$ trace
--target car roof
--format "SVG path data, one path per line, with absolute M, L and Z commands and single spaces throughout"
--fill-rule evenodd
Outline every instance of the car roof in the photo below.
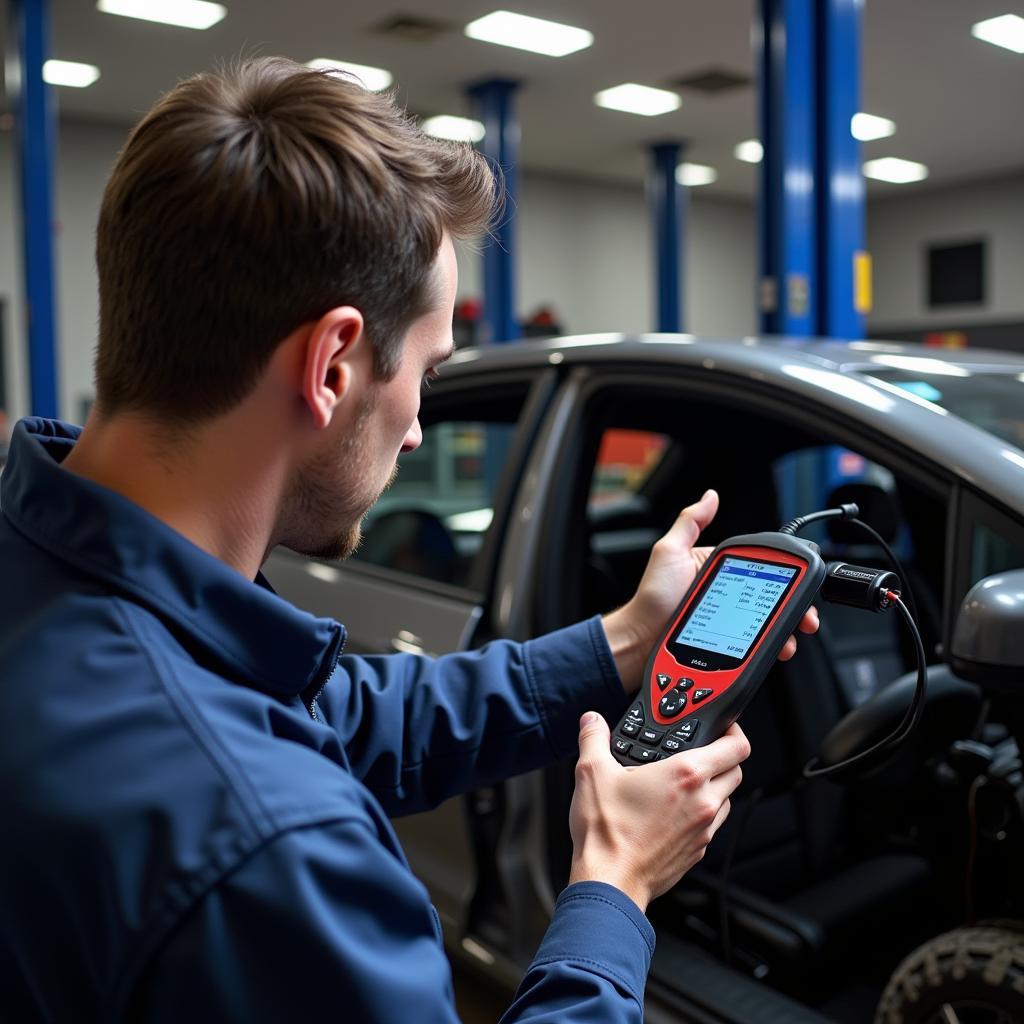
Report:
M 1024 513 L 1024 451 L 897 385 L 870 375 L 872 369 L 915 368 L 927 374 L 950 366 L 974 373 L 1024 375 L 1024 356 L 1010 351 L 971 349 L 947 350 L 912 344 L 877 341 L 838 342 L 831 340 L 748 337 L 720 338 L 672 334 L 629 335 L 614 333 L 570 336 L 460 349 L 444 367 L 444 376 L 550 365 L 620 364 L 688 367 L 777 388 L 797 402 L 814 402 L 899 441 L 1020 513 Z

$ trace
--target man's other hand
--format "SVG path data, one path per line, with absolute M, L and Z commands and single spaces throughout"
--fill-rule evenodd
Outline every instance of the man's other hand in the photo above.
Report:
M 625 768 L 611 756 L 609 727 L 601 716 L 591 711 L 581 719 L 580 756 L 576 769 L 576 783 L 569 819 L 574 852 L 569 882 L 602 881 L 617 887 L 645 911 L 650 900 L 668 890 L 704 855 L 705 849 L 730 812 L 729 798 L 743 778 L 739 765 L 750 753 L 750 745 L 738 725 L 733 725 L 724 736 L 705 747 L 681 753 L 652 764 Z

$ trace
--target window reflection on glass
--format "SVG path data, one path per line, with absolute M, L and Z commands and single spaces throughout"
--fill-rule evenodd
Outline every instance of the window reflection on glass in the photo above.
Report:
M 400 457 L 398 477 L 364 520 L 364 540 L 354 559 L 444 583 L 466 585 L 474 558 L 492 521 L 494 495 L 516 424 L 466 421 L 435 423 L 424 428 L 421 447 Z
M 669 443 L 667 435 L 640 430 L 613 429 L 603 432 L 592 481 L 590 497 L 591 508 L 614 503 L 637 493 L 661 459 Z

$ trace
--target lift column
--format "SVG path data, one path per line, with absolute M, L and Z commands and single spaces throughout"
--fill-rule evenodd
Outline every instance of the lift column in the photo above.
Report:
M 860 144 L 851 132 L 852 119 L 861 107 L 861 23 L 864 0 L 819 0 L 818 23 L 818 95 L 821 99 L 818 114 L 818 189 L 820 310 L 818 333 L 823 336 L 850 340 L 864 337 L 865 315 L 871 309 L 871 260 L 864 250 L 865 190 L 861 166 Z
M 484 342 L 501 343 L 517 340 L 520 333 L 516 316 L 515 267 L 515 217 L 518 187 L 518 171 L 520 128 L 515 112 L 514 95 L 519 84 L 515 81 L 497 79 L 483 82 L 471 87 L 469 91 L 475 106 L 477 118 L 485 125 L 485 135 L 478 147 L 498 174 L 504 178 L 505 205 L 491 239 L 485 243 L 483 300 Z
M 655 242 L 656 292 L 656 332 L 680 332 L 684 330 L 684 249 L 684 230 L 688 190 L 677 182 L 677 170 L 685 148 L 681 142 L 664 142 L 651 145 L 647 189 Z
M 23 255 L 30 382 L 29 412 L 37 416 L 56 417 L 58 412 L 56 366 L 54 257 L 53 246 L 53 171 L 55 155 L 55 119 L 49 87 L 43 80 L 43 65 L 49 53 L 49 0 L 12 0 L 13 34 L 17 41 L 17 56 L 9 63 L 8 88 L 17 95 L 16 138 L 22 205 Z
M 816 330 L 817 214 L 815 191 L 816 130 L 814 0 L 761 0 L 754 27 L 759 55 L 759 109 L 763 157 L 760 167 L 759 239 L 760 259 L 759 315 L 761 333 L 808 336 Z
M 761 276 L 759 292 L 760 325 L 762 333 L 847 338 L 862 337 L 870 299 L 870 264 L 864 246 L 864 190 L 858 141 L 852 136 L 851 121 L 860 106 L 861 21 L 864 0 L 761 0 L 754 28 L 759 44 L 759 107 L 763 153 L 759 213 Z

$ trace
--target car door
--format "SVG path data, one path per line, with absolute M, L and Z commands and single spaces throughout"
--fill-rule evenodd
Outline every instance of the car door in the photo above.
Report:
M 535 447 L 521 501 L 544 525 L 532 535 L 550 556 L 525 558 L 507 542 L 498 589 L 518 585 L 517 613 L 503 627 L 517 635 L 532 635 L 612 607 L 632 594 L 653 540 L 669 526 L 680 508 L 714 485 L 722 497 L 721 510 L 707 543 L 734 534 L 779 527 L 780 495 L 794 454 L 813 462 L 829 445 L 846 444 L 857 458 L 847 460 L 851 467 L 877 469 L 879 498 L 891 490 L 916 528 L 907 551 L 929 571 L 920 582 L 942 600 L 945 517 L 951 487 L 943 471 L 846 418 L 738 378 L 694 368 L 580 367 L 571 372 L 549 420 L 551 435 Z M 799 865 L 816 854 L 817 831 L 805 836 L 802 821 L 819 822 L 829 845 L 816 872 L 839 892 L 847 862 L 832 863 L 832 832 L 846 836 L 846 820 L 832 822 L 841 807 L 835 795 L 788 785 L 797 761 L 845 711 L 845 694 L 824 638 L 805 643 L 796 667 L 774 681 L 750 725 L 766 793 L 751 814 L 732 871 L 766 879 L 767 897 L 783 903 L 797 887 Z M 686 1019 L 751 1020 L 722 993 L 754 984 L 695 946 L 717 945 L 714 928 L 687 899 L 667 896 L 653 910 L 659 921 L 659 948 L 676 949 L 656 962 L 651 984 L 668 986 L 667 1002 Z M 507 831 L 496 860 L 527 865 L 522 874 L 548 881 L 534 887 L 554 895 L 566 881 L 569 849 L 566 822 L 572 770 L 559 766 L 540 776 L 507 783 L 505 802 L 531 826 Z M 759 998 L 766 1016 L 773 1008 L 798 1020 L 799 1007 L 779 991 L 762 989 Z M 876 659 L 881 667 L 900 655 L 897 634 Z M 860 641 L 833 618 L 831 640 Z M 720 871 L 727 838 L 708 856 L 712 871 Z M 849 653 L 859 664 L 876 655 L 872 647 Z M 869 621 L 872 642 L 882 620 Z M 938 610 L 929 635 L 938 640 Z M 562 405 L 566 405 L 565 421 L 555 425 Z M 848 995 L 841 981 L 834 983 L 844 1000 Z
M 318 562 L 280 549 L 273 553 L 264 569 L 280 595 L 315 614 L 334 618 L 346 625 L 350 653 L 446 653 L 477 645 L 487 636 L 493 561 L 499 548 L 526 454 L 553 388 L 552 372 L 515 371 L 502 373 L 451 373 L 425 393 L 420 414 L 424 440 L 417 450 L 401 456 L 396 480 L 365 519 L 361 548 L 345 563 Z M 451 800 L 430 813 L 402 818 L 394 823 L 415 872 L 428 886 L 445 925 L 460 933 L 475 886 L 476 865 L 462 800 Z

